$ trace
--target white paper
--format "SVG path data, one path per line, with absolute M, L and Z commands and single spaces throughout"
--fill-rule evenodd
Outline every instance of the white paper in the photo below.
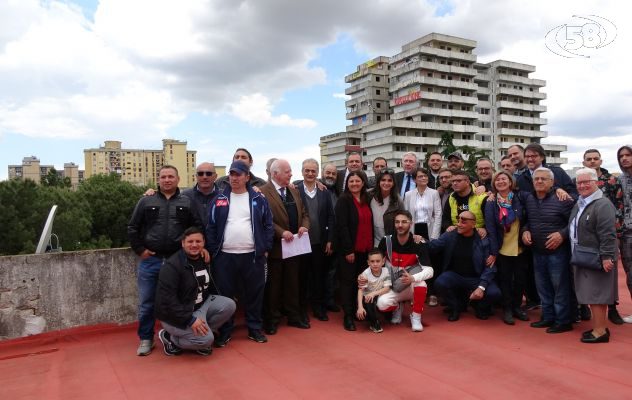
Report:
M 298 234 L 294 234 L 294 238 L 290 243 L 285 240 L 281 240 L 282 248 L 282 258 L 284 259 L 292 257 L 303 254 L 311 253 L 311 247 L 309 235 L 306 231 L 299 239 Z

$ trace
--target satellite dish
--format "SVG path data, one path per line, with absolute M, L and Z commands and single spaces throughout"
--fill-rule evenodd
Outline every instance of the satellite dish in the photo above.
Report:
M 51 236 L 53 223 L 55 215 L 57 209 L 57 205 L 53 205 L 50 211 L 47 219 L 42 233 L 36 250 L 36 254 L 42 254 L 46 253 L 47 248 L 52 249 L 51 242 Z

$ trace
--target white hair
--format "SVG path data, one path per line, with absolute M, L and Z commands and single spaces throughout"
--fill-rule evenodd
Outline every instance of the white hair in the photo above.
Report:
M 409 155 L 414 157 L 416 161 L 417 159 L 417 155 L 413 152 L 407 152 L 403 154 L 402 159 L 403 160 L 406 156 L 410 156 Z
M 540 171 L 542 171 L 546 172 L 551 180 L 554 180 L 554 174 L 549 168 L 543 167 L 538 167 L 534 172 L 534 174 Z
M 271 164 L 270 169 L 270 174 L 282 172 L 281 171 L 281 167 L 286 164 L 289 164 L 287 160 L 281 159 L 277 159 Z
M 305 164 L 312 163 L 316 164 L 316 168 L 318 171 L 319 167 L 319 163 L 316 159 L 312 158 L 308 158 L 302 162 L 302 166 L 304 169 Z
M 576 171 L 576 177 L 578 177 L 581 175 L 589 175 L 592 181 L 593 180 L 598 180 L 597 172 L 594 169 L 590 168 L 582 168 Z

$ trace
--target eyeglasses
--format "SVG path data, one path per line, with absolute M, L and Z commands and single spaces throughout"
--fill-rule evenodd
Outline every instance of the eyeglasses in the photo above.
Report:
M 465 181 L 465 179 L 452 179 L 452 183 L 459 183 Z
M 197 171 L 197 176 L 201 177 L 204 176 L 209 176 L 209 177 L 214 175 L 216 173 L 212 171 Z
M 390 174 L 394 174 L 394 170 L 390 168 L 386 168 L 381 171 L 383 173 Z
M 591 183 L 589 182 L 593 182 L 596 180 L 585 180 L 583 181 L 577 181 L 576 184 L 577 186 L 588 185 Z

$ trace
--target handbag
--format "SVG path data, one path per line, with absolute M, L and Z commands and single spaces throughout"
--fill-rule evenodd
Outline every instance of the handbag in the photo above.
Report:
M 598 249 L 593 248 L 576 244 L 573 249 L 571 257 L 570 264 L 578 267 L 597 271 L 602 270 L 602 264 L 600 254 Z
M 389 271 L 391 279 L 392 284 L 391 289 L 395 292 L 399 293 L 406 289 L 406 288 L 410 286 L 410 283 L 404 285 L 403 280 L 404 270 L 408 272 L 411 275 L 418 274 L 416 273 L 422 272 L 423 268 L 420 263 L 418 259 L 416 264 L 406 267 L 397 267 L 393 266 L 390 260 L 392 259 L 392 235 L 385 236 L 386 241 L 387 253 L 387 258 L 386 265 Z

